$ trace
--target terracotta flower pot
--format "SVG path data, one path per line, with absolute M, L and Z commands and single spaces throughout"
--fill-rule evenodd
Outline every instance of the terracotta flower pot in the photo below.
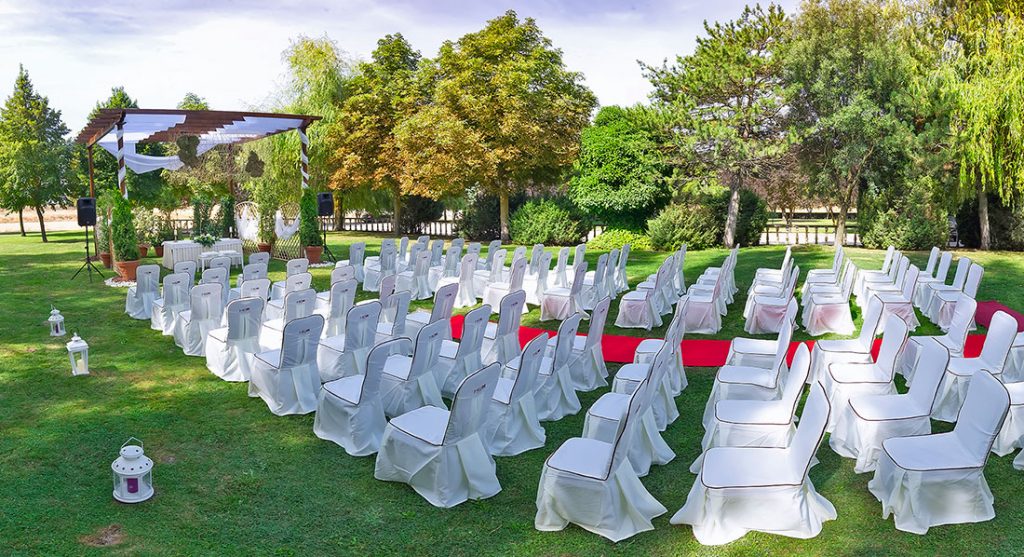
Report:
M 137 268 L 139 265 L 139 260 L 134 260 L 130 261 L 116 261 L 114 264 L 120 279 L 124 281 L 136 281 L 136 276 Z
M 270 253 L 271 249 L 271 244 L 267 243 L 261 243 L 263 242 L 259 243 L 258 244 L 258 249 L 261 253 L 262 252 Z
M 146 258 L 148 254 L 148 252 L 149 246 L 145 244 L 138 244 L 137 247 L 139 252 L 140 258 Z
M 306 246 L 305 249 L 306 257 L 310 264 L 317 264 L 321 262 L 321 257 L 323 250 L 322 246 Z
M 105 268 L 111 268 L 112 264 L 112 258 L 110 252 L 101 252 L 99 255 L 102 262 Z
M 164 248 L 163 245 L 159 245 L 154 246 L 155 253 L 157 257 L 163 257 Z

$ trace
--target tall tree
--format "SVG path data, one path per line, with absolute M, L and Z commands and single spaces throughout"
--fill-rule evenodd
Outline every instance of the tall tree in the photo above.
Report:
M 1024 117 L 1024 2 L 1009 0 L 977 0 L 968 2 L 944 0 L 936 3 L 932 15 L 939 28 L 936 45 L 943 53 L 936 73 L 941 93 L 950 103 L 949 132 L 952 137 L 951 157 L 959 167 L 957 199 L 977 197 L 981 249 L 989 249 L 991 244 L 988 204 L 988 195 L 993 194 L 1007 205 L 1017 204 L 1024 194 L 1024 134 L 1020 128 Z
M 43 214 L 47 207 L 66 205 L 75 181 L 75 175 L 72 168 L 72 145 L 64 137 L 70 131 L 62 121 L 60 111 L 50 108 L 47 98 L 36 92 L 24 67 L 20 66 L 12 94 L 0 110 L 0 181 L 0 200 L 6 208 L 20 211 L 26 207 L 34 208 L 39 222 L 42 241 L 48 242 Z
M 331 185 L 336 189 L 347 191 L 367 188 L 389 192 L 393 203 L 392 216 L 395 231 L 399 230 L 402 206 L 401 187 L 408 168 L 399 152 L 395 132 L 398 125 L 412 114 L 424 98 L 415 75 L 422 59 L 400 33 L 381 38 L 369 61 L 359 64 L 356 75 L 351 84 L 351 95 L 345 100 L 334 125 L 328 127 L 329 141 L 333 148 Z
M 178 103 L 177 108 L 184 110 L 211 110 L 208 101 L 204 98 L 193 92 L 187 92 L 180 103 Z
M 912 100 L 907 87 L 912 78 L 913 62 L 899 32 L 902 16 L 899 3 L 874 0 L 805 0 L 795 21 L 792 40 L 786 48 L 785 77 L 790 86 L 788 100 L 794 116 L 795 130 L 801 141 L 800 156 L 812 188 L 825 199 L 837 206 L 836 244 L 845 242 L 847 213 L 857 205 L 860 189 L 870 183 L 884 183 L 908 163 L 914 141 L 914 131 L 909 118 Z
M 424 80 L 430 85 L 431 101 L 417 116 L 418 124 L 415 128 L 427 134 L 434 130 L 445 130 L 433 140 L 420 134 L 408 133 L 400 136 L 400 143 L 418 148 L 403 151 L 406 157 L 452 163 L 426 166 L 409 164 L 407 189 L 419 186 L 420 191 L 435 198 L 447 191 L 463 192 L 475 184 L 500 198 L 499 214 L 502 239 L 509 239 L 509 196 L 526 188 L 554 185 L 564 178 L 579 151 L 580 135 L 596 105 L 596 97 L 582 82 L 583 76 L 566 68 L 561 53 L 542 32 L 532 18 L 520 19 L 514 11 L 489 21 L 483 29 L 442 45 L 438 56 L 425 71 Z M 444 191 L 432 186 L 448 184 Z
M 780 7 L 771 4 L 766 11 L 759 6 L 745 8 L 738 19 L 725 23 L 704 24 L 705 36 L 699 37 L 693 55 L 677 57 L 675 65 L 643 66 L 647 77 L 654 86 L 653 100 L 665 105 L 676 118 L 670 121 L 671 129 L 675 130 L 674 150 L 685 179 L 719 176 L 731 190 L 723 239 L 726 247 L 735 243 L 741 191 L 751 179 L 762 176 L 787 149 L 787 140 L 783 125 L 782 62 L 779 51 L 787 36 L 789 21 Z

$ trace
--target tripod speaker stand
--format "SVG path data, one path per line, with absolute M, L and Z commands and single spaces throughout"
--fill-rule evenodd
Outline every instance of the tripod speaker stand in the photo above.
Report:
M 103 279 L 103 275 L 101 272 L 93 263 L 91 259 L 90 248 L 89 249 L 90 239 L 89 226 L 85 224 L 85 248 L 86 254 L 85 261 L 72 277 L 71 280 L 73 280 L 79 275 L 82 270 L 86 270 L 89 277 L 90 284 L 92 281 L 92 273 L 95 272 Z
M 329 260 L 336 263 L 337 259 L 336 258 L 330 249 L 327 243 L 327 229 L 326 220 L 322 217 L 320 217 L 322 236 L 322 245 L 323 249 L 322 260 Z

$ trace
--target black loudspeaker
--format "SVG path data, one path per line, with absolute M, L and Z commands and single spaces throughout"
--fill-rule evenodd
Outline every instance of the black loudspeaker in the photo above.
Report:
M 331 192 L 321 192 L 317 194 L 318 216 L 325 217 L 334 215 L 334 209 L 333 196 Z
M 96 211 L 95 198 L 91 197 L 78 198 L 76 205 L 77 211 L 77 221 L 79 226 L 94 226 L 96 223 Z

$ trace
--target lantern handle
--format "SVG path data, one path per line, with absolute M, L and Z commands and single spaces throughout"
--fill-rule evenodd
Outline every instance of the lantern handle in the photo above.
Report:
M 132 435 L 129 439 L 124 442 L 121 446 L 122 449 L 126 446 L 133 440 L 137 441 L 139 445 L 143 450 L 144 453 L 144 444 L 142 440 L 137 438 L 133 436 Z

